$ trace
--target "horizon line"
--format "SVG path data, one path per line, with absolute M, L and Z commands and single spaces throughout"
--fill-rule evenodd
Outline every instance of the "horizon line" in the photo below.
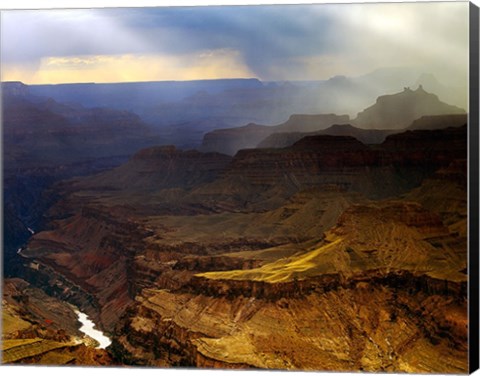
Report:
M 277 83 L 300 82 L 322 82 L 340 76 L 347 77 L 349 76 L 335 75 L 326 79 L 288 80 L 283 79 L 275 80 L 263 80 L 257 77 L 242 77 L 220 78 L 213 78 L 185 80 L 177 80 L 173 79 L 169 80 L 156 80 L 134 81 L 123 81 L 101 82 L 92 81 L 78 82 L 45 83 L 30 83 L 20 80 L 1 80 L 0 83 L 4 84 L 9 83 L 18 83 L 29 86 L 60 85 L 89 85 L 96 84 L 94 85 L 115 84 L 125 84 L 148 83 L 188 82 L 196 82 L 219 81 L 232 81 L 236 80 L 253 81 L 258 81 L 262 83 Z

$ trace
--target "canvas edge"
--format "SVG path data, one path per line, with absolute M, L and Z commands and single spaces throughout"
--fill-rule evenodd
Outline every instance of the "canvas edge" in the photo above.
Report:
M 469 18 L 469 34 L 470 50 L 469 73 L 469 184 L 469 296 L 469 374 L 479 369 L 479 40 L 479 7 L 470 1 Z

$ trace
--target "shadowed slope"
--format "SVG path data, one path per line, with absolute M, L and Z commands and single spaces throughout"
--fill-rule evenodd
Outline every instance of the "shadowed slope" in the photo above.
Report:
M 427 93 L 420 84 L 418 90 L 413 90 L 406 88 L 400 93 L 378 97 L 376 103 L 359 113 L 354 120 L 354 125 L 364 128 L 375 129 L 387 128 L 394 129 L 401 129 L 407 127 L 415 120 L 426 115 L 440 115 L 463 114 L 465 113 L 464 109 L 441 102 L 435 94 Z

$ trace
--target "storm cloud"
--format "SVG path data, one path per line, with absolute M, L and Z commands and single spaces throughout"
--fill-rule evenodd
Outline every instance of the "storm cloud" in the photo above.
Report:
M 331 4 L 300 5 L 130 8 L 22 11 L 2 11 L 1 35 L 2 80 L 21 80 L 27 83 L 50 82 L 65 82 L 69 80 L 108 82 L 122 80 L 143 80 L 239 77 L 257 77 L 264 80 L 301 80 L 326 79 L 335 75 L 360 75 L 382 67 L 397 66 L 414 66 L 433 73 L 441 80 L 467 81 L 468 64 L 468 3 L 448 3 Z

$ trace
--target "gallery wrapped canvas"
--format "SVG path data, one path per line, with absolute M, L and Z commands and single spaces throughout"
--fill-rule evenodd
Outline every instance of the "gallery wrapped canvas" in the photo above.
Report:
M 235 369 L 442 374 L 465 374 L 478 369 L 478 6 L 462 2 L 354 3 L 126 7 L 43 9 L 4 9 L 1 13 L 1 72 L 3 196 L 2 365 L 126 367 L 174 369 Z

